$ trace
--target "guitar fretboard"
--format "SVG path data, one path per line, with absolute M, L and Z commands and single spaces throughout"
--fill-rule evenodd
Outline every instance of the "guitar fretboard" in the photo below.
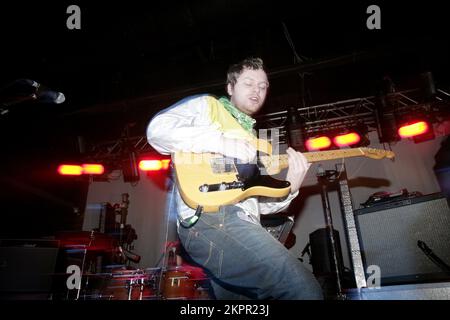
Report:
M 358 148 L 348 149 L 333 150 L 314 152 L 308 152 L 302 153 L 310 163 L 314 162 L 352 157 L 358 157 L 364 155 L 364 152 Z M 260 157 L 263 163 L 267 163 L 270 168 L 272 163 L 278 161 L 278 165 L 279 169 L 284 169 L 288 167 L 288 154 L 281 154 L 283 155 L 266 156 Z
M 364 153 L 358 148 L 354 148 L 356 149 L 348 149 L 334 150 L 315 152 L 311 152 L 303 153 L 309 162 L 315 162 L 327 160 L 339 159 L 341 158 L 356 157 L 364 155 Z M 286 159 L 287 161 L 287 155 L 283 155 Z

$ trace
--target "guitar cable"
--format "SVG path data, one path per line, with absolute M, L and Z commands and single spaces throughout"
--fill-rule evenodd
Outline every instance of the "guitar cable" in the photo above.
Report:
M 190 228 L 195 225 L 198 221 L 203 210 L 203 208 L 202 206 L 198 206 L 196 210 L 194 215 L 186 219 L 182 219 L 180 216 L 179 220 L 180 224 L 185 228 Z

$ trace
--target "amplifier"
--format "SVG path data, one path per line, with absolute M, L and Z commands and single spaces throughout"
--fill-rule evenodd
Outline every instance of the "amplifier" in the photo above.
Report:
M 5 239 L 0 241 L 0 294 L 10 293 L 25 292 L 29 293 L 36 292 L 44 292 L 49 293 L 52 288 L 52 281 L 55 274 L 59 245 L 59 241 L 51 240 L 17 239 Z
M 450 265 L 450 209 L 446 198 L 439 193 L 402 200 L 395 201 L 381 205 L 354 211 L 358 237 L 360 243 L 363 262 L 366 272 L 368 266 L 375 265 L 379 267 L 381 272 L 381 285 L 438 281 L 450 279 L 450 275 L 432 261 L 418 245 L 419 240 L 425 243 L 445 264 Z
M 268 215 L 261 215 L 261 224 L 271 235 L 285 245 L 287 240 L 294 223 L 293 217 L 280 214 L 272 214 Z

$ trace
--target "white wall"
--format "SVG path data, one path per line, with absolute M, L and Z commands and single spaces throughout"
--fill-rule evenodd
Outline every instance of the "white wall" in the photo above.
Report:
M 378 191 L 396 192 L 405 187 L 409 192 L 418 191 L 427 194 L 441 191 L 433 172 L 434 156 L 439 148 L 441 137 L 434 140 L 417 144 L 411 141 L 402 141 L 393 146 L 392 150 L 396 153 L 396 161 L 386 160 L 375 160 L 367 158 L 354 158 L 345 160 L 354 209 L 367 200 L 370 195 Z M 135 242 L 135 252 L 143 256 L 140 264 L 135 267 L 144 268 L 154 267 L 161 256 L 166 235 L 165 204 L 165 198 L 166 194 L 162 186 L 142 173 L 140 180 L 135 186 L 123 182 L 122 178 L 109 182 L 93 182 L 90 187 L 87 200 L 87 204 L 106 202 L 113 204 L 121 202 L 121 194 L 127 192 L 130 196 L 130 202 L 127 222 L 136 230 L 138 238 Z M 320 194 L 315 174 L 318 164 L 313 164 L 305 180 L 299 197 L 290 208 L 291 213 L 296 213 L 296 220 L 293 230 L 296 235 L 296 243 L 291 249 L 294 254 L 299 257 L 301 252 L 309 240 L 309 234 L 319 228 L 323 228 L 325 223 Z M 350 267 L 346 246 L 345 237 L 337 192 L 331 192 L 329 196 L 335 228 L 339 231 L 343 250 L 345 267 Z M 328 161 L 321 164 L 327 170 L 335 169 L 335 164 L 342 161 Z M 371 144 L 372 148 L 383 148 L 379 145 Z M 311 269 L 306 258 L 304 264 Z M 377 141 L 377 137 L 371 137 L 371 141 Z
M 128 193 L 130 201 L 126 223 L 131 225 L 136 231 L 138 238 L 133 242 L 134 248 L 133 252 L 138 254 L 142 257 L 139 265 L 132 265 L 138 268 L 147 268 L 155 266 L 163 251 L 165 236 L 165 200 L 166 192 L 163 185 L 156 183 L 145 175 L 141 173 L 141 178 L 134 186 L 129 183 L 124 183 L 120 171 L 116 171 L 111 175 L 118 178 L 109 182 L 94 182 L 90 185 L 87 198 L 87 204 L 92 204 L 108 202 L 109 204 L 121 203 L 122 193 Z

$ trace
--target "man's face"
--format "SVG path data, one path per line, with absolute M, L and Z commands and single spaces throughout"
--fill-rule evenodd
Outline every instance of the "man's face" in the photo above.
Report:
M 227 88 L 228 94 L 231 96 L 230 101 L 240 110 L 248 115 L 252 115 L 259 111 L 263 104 L 264 103 L 269 85 L 266 73 L 262 70 L 258 70 L 244 69 L 244 70 L 237 79 L 235 85 L 228 84 Z

